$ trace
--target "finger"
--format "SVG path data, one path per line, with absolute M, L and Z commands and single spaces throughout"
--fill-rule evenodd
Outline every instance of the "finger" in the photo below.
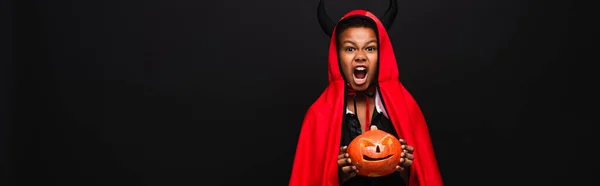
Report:
M 348 174 L 350 174 L 358 172 L 358 169 L 354 166 L 346 166 L 342 167 L 342 169 L 343 173 Z
M 342 170 L 345 174 L 349 174 L 355 171 L 353 169 L 352 167 L 354 166 L 344 166 L 343 168 L 342 166 Z
M 409 153 L 406 153 L 405 158 L 409 160 L 414 160 L 414 155 Z
M 348 158 L 349 156 L 349 154 L 347 153 L 342 154 L 338 155 L 338 160 L 345 158 Z
M 338 165 L 342 166 L 351 165 L 351 159 L 349 158 L 342 158 L 344 159 L 339 159 L 338 161 Z
M 403 149 L 404 147 L 404 146 L 408 144 L 407 143 L 404 139 L 399 139 L 399 141 L 401 144 L 402 146 L 403 144 Z
M 347 147 L 348 146 L 344 146 L 340 147 L 340 153 L 338 154 L 342 154 L 346 153 Z
M 344 166 L 350 163 L 350 161 L 351 163 L 350 158 L 345 158 L 343 159 L 339 159 L 337 162 L 339 166 Z
M 397 167 L 396 165 L 396 171 L 403 171 L 404 169 L 404 168 L 398 165 Z
M 408 145 L 404 145 L 403 148 L 404 149 L 411 153 L 414 152 L 414 147 Z
M 375 125 L 371 125 L 370 130 L 378 130 L 377 126 Z
M 412 165 L 413 161 L 408 159 L 405 159 L 403 163 L 402 162 L 402 167 L 408 167 Z

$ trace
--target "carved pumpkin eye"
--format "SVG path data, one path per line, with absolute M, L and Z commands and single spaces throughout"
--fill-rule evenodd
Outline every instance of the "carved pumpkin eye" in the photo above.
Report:
M 363 147 L 371 147 L 375 146 L 375 144 L 369 140 L 365 139 L 362 139 L 360 143 L 360 146 Z
M 395 139 L 391 138 L 388 134 L 388 136 L 386 136 L 382 139 L 381 144 L 383 145 L 387 145 L 385 146 L 393 144 L 394 140 Z

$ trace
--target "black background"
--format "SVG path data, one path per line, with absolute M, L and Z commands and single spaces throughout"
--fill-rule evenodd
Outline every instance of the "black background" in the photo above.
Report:
M 293 1 L 266 0 L 262 1 L 153 1 L 56 1 L 2 1 L 0 15 L 4 25 L 0 42 L 3 49 L 0 70 L 1 141 L 0 161 L 5 184 L 13 185 L 198 185 L 211 181 L 215 185 L 241 185 L 245 184 L 286 185 L 290 174 L 297 137 L 305 111 L 327 85 L 327 54 L 329 38 L 320 30 L 316 17 L 317 0 Z M 571 94 L 581 88 L 572 84 L 573 72 L 567 71 L 585 58 L 577 54 L 586 48 L 575 43 L 581 34 L 574 26 L 574 7 L 568 2 L 501 0 L 486 1 L 464 0 L 453 1 L 423 0 L 419 1 L 398 1 L 399 9 L 395 23 L 389 32 L 399 65 L 401 80 L 419 103 L 428 122 L 445 185 L 564 185 L 592 181 L 591 172 L 577 170 L 586 156 L 578 147 L 591 138 L 591 121 L 583 118 L 584 109 L 575 106 L 584 94 Z M 335 20 L 351 9 L 368 9 L 381 16 L 389 1 L 329 0 L 325 2 L 329 13 Z

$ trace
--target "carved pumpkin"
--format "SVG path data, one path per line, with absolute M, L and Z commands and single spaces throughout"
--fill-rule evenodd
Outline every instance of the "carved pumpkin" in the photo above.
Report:
M 357 174 L 362 176 L 375 177 L 386 176 L 396 171 L 396 167 L 399 163 L 401 158 L 402 148 L 398 139 L 392 135 L 382 130 L 370 130 L 358 136 L 350 142 L 347 148 L 347 151 L 350 156 L 351 162 L 359 170 Z

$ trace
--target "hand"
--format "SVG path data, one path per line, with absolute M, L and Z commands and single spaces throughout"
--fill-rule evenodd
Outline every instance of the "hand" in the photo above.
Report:
M 340 148 L 340 152 L 338 156 L 338 160 L 337 162 L 339 167 L 341 167 L 342 171 L 346 176 L 347 177 L 343 178 L 344 181 L 349 179 L 357 175 L 358 169 L 354 166 L 351 164 L 351 160 L 348 153 L 346 153 L 347 147 L 348 146 L 344 146 Z M 371 130 L 377 130 L 377 127 L 373 124 L 370 129 Z
M 414 155 L 412 154 L 414 151 L 414 147 L 407 145 L 406 141 L 402 139 L 399 139 L 400 142 L 402 146 L 403 152 L 401 153 L 401 157 L 399 165 L 395 168 L 399 171 L 402 172 L 407 168 L 409 168 L 412 164 L 414 159 Z
M 345 181 L 355 176 L 358 171 L 358 169 L 354 166 L 351 164 L 351 160 L 348 153 L 346 153 L 347 147 L 348 146 L 344 146 L 340 148 L 340 153 L 339 153 L 337 162 L 339 167 L 341 167 L 342 171 L 343 172 L 345 176 L 342 180 Z

